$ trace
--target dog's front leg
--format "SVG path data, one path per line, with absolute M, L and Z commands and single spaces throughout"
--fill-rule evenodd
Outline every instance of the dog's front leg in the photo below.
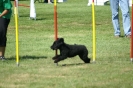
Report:
M 65 55 L 59 55 L 59 57 L 55 59 L 54 63 L 58 63 L 58 62 L 67 58 L 67 56 Z
M 59 57 L 61 56 L 59 55 L 57 55 L 52 58 L 54 60 L 58 58 Z

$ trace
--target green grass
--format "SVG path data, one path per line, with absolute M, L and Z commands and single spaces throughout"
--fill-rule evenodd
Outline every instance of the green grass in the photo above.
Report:
M 117 38 L 114 37 L 114 32 L 111 20 L 111 13 L 109 5 L 105 6 L 95 6 L 96 26 L 96 61 L 94 64 L 91 60 L 91 64 L 85 64 L 80 60 L 78 56 L 73 58 L 67 59 L 63 61 L 59 62 L 59 66 L 56 66 L 51 58 L 55 55 L 54 51 L 49 48 L 54 40 L 54 25 L 53 4 L 48 4 L 40 3 L 36 2 L 35 4 L 37 17 L 37 20 L 29 20 L 29 15 L 30 9 L 25 7 L 19 7 L 19 44 L 20 66 L 18 67 L 16 66 L 15 35 L 15 29 L 14 14 L 11 20 L 8 30 L 7 37 L 8 38 L 5 56 L 8 59 L 4 62 L 0 61 L 0 88 L 133 88 L 133 83 L 132 85 L 133 77 L 133 68 L 132 70 L 133 65 L 130 61 L 130 39 L 125 37 Z M 63 37 L 66 43 L 73 44 L 85 44 L 89 51 L 89 57 L 92 58 L 92 16 L 91 5 L 89 8 L 87 5 L 88 2 L 83 0 L 69 0 L 66 2 L 57 4 L 58 16 L 58 37 Z M 19 3 L 28 5 L 31 3 L 28 1 L 20 1 Z M 121 25 L 122 36 L 124 36 L 123 30 Z

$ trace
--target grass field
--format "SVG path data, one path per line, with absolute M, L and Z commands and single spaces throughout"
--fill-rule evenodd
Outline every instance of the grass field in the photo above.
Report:
M 123 32 L 122 23 L 121 28 L 122 33 L 120 34 L 124 37 L 118 38 L 114 38 L 114 32 L 111 20 L 111 13 L 109 5 L 103 6 L 95 6 L 96 24 L 96 61 L 94 64 L 91 60 L 91 64 L 85 64 L 80 60 L 78 56 L 64 60 L 64 61 L 59 62 L 59 66 L 56 66 L 51 58 L 55 55 L 55 51 L 51 50 L 50 47 L 54 40 L 54 25 L 53 14 L 54 10 L 53 4 L 48 4 L 40 3 L 36 2 L 35 4 L 37 17 L 37 20 L 29 20 L 30 9 L 25 7 L 19 7 L 19 44 L 20 66 L 18 67 L 16 66 L 15 35 L 15 28 L 14 15 L 13 15 L 8 29 L 7 38 L 8 38 L 5 56 L 8 59 L 5 61 L 0 61 L 0 88 L 133 88 L 133 65 L 130 61 L 130 39 L 125 37 Z M 88 0 L 69 0 L 66 2 L 57 4 L 58 16 L 58 37 L 63 37 L 66 43 L 73 44 L 85 44 L 89 52 L 89 57 L 92 58 L 92 13 L 91 9 L 93 8 L 87 6 Z M 20 1 L 19 3 L 28 5 L 31 3 L 28 1 Z

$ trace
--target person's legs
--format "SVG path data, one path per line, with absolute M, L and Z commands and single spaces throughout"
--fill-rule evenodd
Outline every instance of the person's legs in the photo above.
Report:
M 52 1 L 48 0 L 48 3 L 52 3 L 50 2 Z
M 48 1 L 49 0 L 44 0 L 44 3 L 47 3 Z
M 122 12 L 123 24 L 123 25 L 125 36 L 131 35 L 131 25 L 130 20 L 129 7 L 129 0 L 120 0 L 120 7 Z
M 5 51 L 5 47 L 0 47 L 0 56 L 3 57 L 4 57 Z
M 112 21 L 115 33 L 114 31 L 114 34 L 115 36 L 119 36 L 120 35 L 120 31 L 119 18 L 119 0 L 110 0 L 110 5 L 112 13 Z
M 0 18 L 0 57 L 4 57 L 5 53 L 6 45 L 7 37 L 6 39 L 7 29 L 8 25 L 10 21 L 10 19 L 8 19 Z

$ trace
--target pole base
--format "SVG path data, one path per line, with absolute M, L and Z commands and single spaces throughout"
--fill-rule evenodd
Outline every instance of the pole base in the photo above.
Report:
M 133 62 L 133 58 L 131 58 L 131 62 Z
M 17 63 L 18 68 L 19 67 L 19 63 Z
M 94 64 L 97 62 L 94 60 L 91 62 Z

